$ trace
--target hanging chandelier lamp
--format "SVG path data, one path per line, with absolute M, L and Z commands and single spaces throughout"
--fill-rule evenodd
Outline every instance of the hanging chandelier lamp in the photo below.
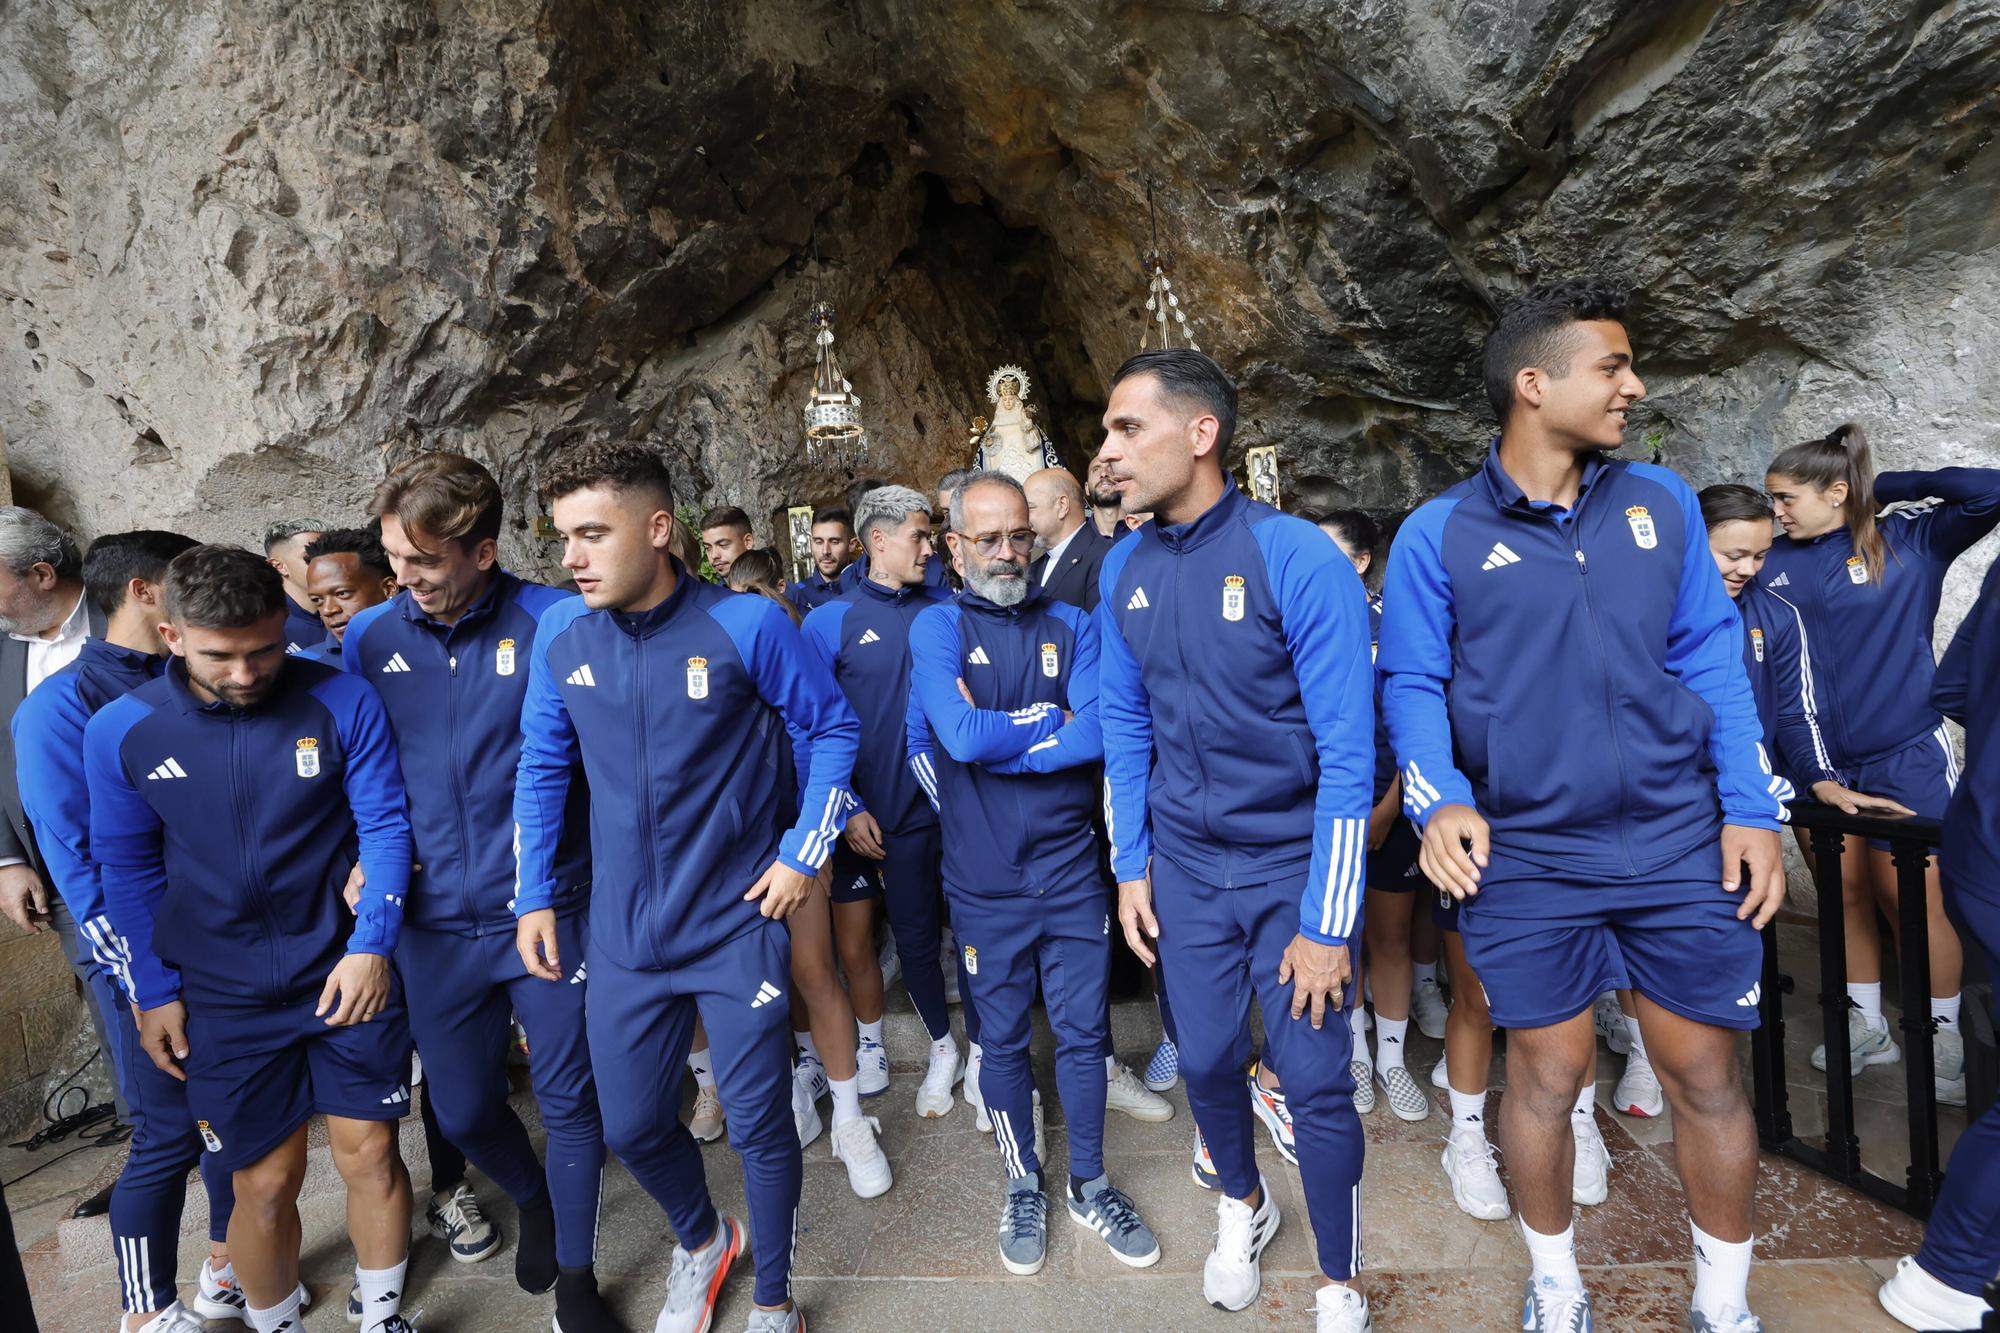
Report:
M 813 387 L 803 413 L 809 456 L 817 458 L 828 452 L 842 452 L 863 435 L 859 399 L 841 371 L 834 352 L 833 313 L 830 303 L 816 299 L 809 308 L 808 323 L 817 352 Z
M 1162 350 L 1177 346 L 1200 350 L 1178 295 L 1173 289 L 1170 278 L 1174 257 L 1161 249 L 1152 181 L 1148 177 L 1146 189 L 1152 247 L 1142 256 L 1142 272 L 1148 284 L 1139 347 L 1139 351 Z

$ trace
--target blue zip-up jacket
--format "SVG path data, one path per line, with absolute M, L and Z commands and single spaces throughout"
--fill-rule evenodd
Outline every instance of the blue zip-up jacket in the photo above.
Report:
M 343 643 L 329 632 L 318 641 L 300 650 L 297 655 L 309 659 L 337 667 L 343 666 Z
M 1387 793 L 1395 778 L 1397 767 L 1392 746 L 1389 739 L 1386 722 L 1378 707 L 1375 726 L 1375 763 L 1372 792 L 1372 803 L 1379 804 Z M 1368 597 L 1371 665 L 1379 652 L 1380 633 L 1383 603 L 1380 594 Z
M 787 588 L 787 595 L 793 604 L 803 615 L 841 596 L 848 589 L 841 577 L 850 566 L 845 567 L 832 579 L 823 579 L 818 573 L 816 565 L 806 579 L 791 582 Z
M 869 562 L 867 555 L 862 555 L 843 568 L 838 579 L 839 590 L 843 593 L 850 592 L 870 581 L 867 577 Z M 936 538 L 939 549 L 938 554 L 925 563 L 925 586 L 942 589 L 946 588 L 945 568 L 946 560 L 942 550 L 943 542 L 941 534 Z
M 1474 805 L 1489 823 L 1494 846 L 1524 860 L 1558 869 L 1629 876 L 1658 867 L 1719 836 L 1721 822 L 1775 830 L 1786 816 L 1743 663 L 1743 623 L 1716 570 L 1696 498 L 1679 476 L 1655 465 L 1589 458 L 1576 505 L 1566 512 L 1529 501 L 1499 464 L 1497 440 L 1480 471 L 1415 511 L 1400 529 L 1388 564 L 1380 656 L 1384 710 L 1402 772 L 1405 810 L 1421 826 L 1443 804 Z
M 926 585 L 891 589 L 871 579 L 808 614 L 802 627 L 807 646 L 837 682 L 860 720 L 860 742 L 853 782 L 855 793 L 888 835 L 936 824 L 937 820 L 905 759 L 906 719 L 910 695 L 910 626 L 924 609 L 950 597 L 941 589 Z
M 1886 756 L 1927 736 L 1941 721 L 1930 700 L 1935 664 L 1933 637 L 1944 577 L 1955 558 L 2000 523 L 2000 469 L 1949 468 L 1933 472 L 1886 472 L 1876 477 L 1875 496 L 1883 504 L 1940 496 L 1941 503 L 1916 505 L 1881 516 L 1877 523 L 1886 550 L 1880 580 L 1871 583 L 1846 526 L 1803 542 L 1779 535 L 1762 571 L 1761 582 L 1797 606 L 1815 642 L 1820 722 L 1833 766 L 1844 769 Z
M 2000 726 L 2000 562 L 1990 567 L 1979 596 L 1959 627 L 1936 672 L 1932 702 L 1939 711 L 1965 728 L 1965 764 L 1945 814 L 1939 865 L 1952 892 L 1974 894 L 1989 903 L 2000 902 L 2000 746 L 1995 728 Z
M 78 657 L 29 694 L 17 708 L 12 721 L 18 785 L 23 807 L 53 884 L 99 963 L 129 992 L 129 979 L 104 905 L 98 870 L 89 853 L 89 798 L 84 767 L 84 736 L 89 719 L 109 703 L 159 675 L 168 659 L 93 638 L 86 640 Z
M 316 612 L 308 608 L 302 608 L 287 594 L 285 598 L 287 653 L 296 655 L 304 653 L 327 636 L 323 622 Z
M 1096 630 L 1086 612 L 1043 596 L 1033 585 L 1022 603 L 1004 609 L 969 591 L 924 608 L 910 629 L 911 673 L 909 719 L 912 767 L 948 817 L 943 845 L 943 878 L 948 889 L 984 898 L 1033 896 L 1099 882 L 1094 812 L 1098 795 L 1094 765 L 1104 754 L 1098 713 L 1100 665 Z M 973 696 L 969 704 L 958 689 L 961 678 Z
M 1817 781 L 1837 781 L 1818 723 L 1817 682 L 1809 639 L 1796 606 L 1752 580 L 1735 600 L 1745 628 L 1743 658 L 1762 728 L 1765 747 L 1778 773 L 1796 787 L 1808 788 Z
M 471 935 L 514 931 L 513 894 L 516 864 L 510 840 L 501 834 L 512 824 L 529 661 L 542 613 L 579 595 L 525 581 L 497 570 L 484 594 L 452 625 L 425 614 L 407 590 L 351 619 L 340 663 L 376 686 L 389 713 L 403 762 L 418 869 L 413 875 L 408 921 L 421 927 Z M 554 907 L 561 913 L 582 907 L 590 884 L 588 786 L 578 774 L 571 783 L 556 858 Z
M 183 663 L 102 708 L 86 726 L 84 759 L 89 801 L 89 841 L 131 998 L 148 1010 L 185 995 L 231 1003 L 283 1003 L 317 991 L 343 952 L 393 955 L 410 877 L 411 843 L 395 741 L 379 696 L 367 683 L 324 664 L 288 657 L 272 694 L 251 710 L 203 703 L 191 693 Z M 358 858 L 367 880 L 352 919 L 343 898 L 346 881 Z
M 514 810 L 518 871 L 515 914 L 551 908 L 557 901 L 556 861 L 574 764 L 580 759 L 593 794 L 589 819 L 594 877 L 590 921 L 592 945 L 628 969 L 665 970 L 699 958 L 760 922 L 759 906 L 742 898 L 776 859 L 806 876 L 818 873 L 855 803 L 849 786 L 861 725 L 829 675 L 813 660 L 786 613 L 767 598 L 736 593 L 698 581 L 677 566 L 676 591 L 657 607 L 638 616 L 592 609 L 577 597 L 544 612 L 531 655 Z M 799 822 L 780 836 L 778 811 L 791 776 L 779 774 L 781 719 L 797 726 L 812 743 Z
M 1121 882 L 1143 877 L 1154 850 L 1211 884 L 1261 884 L 1307 871 L 1300 912 L 1300 932 L 1317 942 L 1340 945 L 1359 931 L 1374 764 L 1374 695 L 1366 594 L 1350 563 L 1314 525 L 1247 497 L 1230 481 L 1215 506 L 1189 523 L 1164 528 L 1155 520 L 1107 552 L 1100 576 L 1100 710 L 1105 738 L 1106 814 L 1115 875 Z

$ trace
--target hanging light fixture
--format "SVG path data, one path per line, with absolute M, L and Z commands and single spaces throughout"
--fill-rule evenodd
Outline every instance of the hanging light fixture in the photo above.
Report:
M 1153 184 L 1149 176 L 1146 183 L 1146 190 L 1152 246 L 1142 258 L 1142 272 L 1147 281 L 1148 293 L 1144 303 L 1145 314 L 1142 324 L 1139 351 L 1162 350 L 1179 345 L 1195 350 L 1200 350 L 1178 295 L 1172 287 L 1169 277 L 1175 257 L 1161 250 L 1154 199 Z
M 823 300 L 815 300 L 808 311 L 808 323 L 816 348 L 816 362 L 813 387 L 803 414 L 809 455 L 816 458 L 827 450 L 843 451 L 864 434 L 859 412 L 860 401 L 843 375 L 834 352 L 833 313 L 831 305 Z

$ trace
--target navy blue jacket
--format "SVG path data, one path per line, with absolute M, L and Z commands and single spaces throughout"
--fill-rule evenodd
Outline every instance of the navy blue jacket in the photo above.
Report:
M 821 578 L 816 566 L 806 579 L 789 582 L 786 592 L 792 603 L 803 615 L 839 597 L 848 588 L 842 579 L 846 566 L 831 580 Z
M 824 864 L 855 802 L 849 787 L 861 726 L 830 676 L 815 663 L 785 611 L 765 597 L 732 592 L 694 579 L 676 565 L 680 580 L 668 600 L 638 616 L 591 609 L 580 598 L 566 599 L 543 614 L 531 654 L 514 809 L 518 916 L 557 905 L 557 860 L 574 766 L 580 758 L 592 792 L 589 821 L 595 882 L 591 898 L 591 947 L 630 969 L 666 970 L 699 958 L 760 922 L 758 906 L 742 898 L 776 859 L 809 876 Z M 798 824 L 781 835 L 778 812 L 793 779 L 778 770 L 785 722 L 795 725 L 811 742 Z
M 318 641 L 299 650 L 297 655 L 337 667 L 343 666 L 343 642 L 328 632 Z
M 908 717 L 911 764 L 943 814 L 943 880 L 950 890 L 984 898 L 1038 896 L 1087 884 L 1100 888 L 1094 816 L 1098 795 L 1095 765 L 1104 755 L 1099 720 L 1099 655 L 1096 629 L 1086 612 L 1046 597 L 1034 586 L 1017 607 L 1000 607 L 969 591 L 925 608 L 910 628 L 911 684 Z M 968 704 L 956 684 L 962 677 L 973 698 Z
M 929 605 L 950 599 L 943 590 L 925 585 L 892 589 L 870 579 L 808 615 L 802 628 L 807 646 L 838 683 L 862 726 L 853 783 L 854 791 L 887 835 L 937 824 L 937 819 L 906 761 L 906 722 L 910 693 L 909 626 Z
M 1676 474 L 1654 465 L 1589 458 L 1576 506 L 1565 512 L 1529 501 L 1499 464 L 1497 440 L 1481 470 L 1416 510 L 1400 528 L 1388 564 L 1378 670 L 1383 676 L 1383 707 L 1402 772 L 1405 810 L 1421 826 L 1443 804 L 1474 805 L 1490 824 L 1494 846 L 1524 860 L 1562 870 L 1629 876 L 1660 866 L 1719 836 L 1721 822 L 1775 830 L 1786 816 L 1743 663 L 1743 623 L 1717 572 L 1695 495 Z
M 869 558 L 863 554 L 843 568 L 837 581 L 841 592 L 851 591 L 868 581 Z M 942 551 L 942 535 L 936 538 L 940 551 L 925 563 L 924 580 L 926 586 L 942 589 L 946 587 L 945 566 L 947 562 Z
M 291 654 L 303 654 L 328 636 L 325 626 L 317 613 L 307 608 L 302 608 L 287 595 L 285 599 L 286 618 L 285 633 L 287 642 L 286 651 Z
M 161 674 L 167 659 L 93 638 L 86 640 L 78 657 L 31 692 L 16 710 L 12 721 L 17 777 L 23 807 L 53 885 L 97 959 L 129 991 L 129 979 L 104 904 L 98 869 L 89 852 L 89 798 L 84 768 L 84 736 L 89 719 L 109 703 Z
M 2000 623 L 2000 562 L 1989 568 L 1979 597 L 1965 617 L 1937 669 L 1932 702 L 1939 712 L 1965 727 L 1965 766 L 1944 816 L 1939 865 L 1947 886 L 1955 893 L 1973 894 L 1987 904 L 2000 903 L 2000 730 Z
M 411 843 L 395 741 L 379 696 L 367 683 L 327 665 L 288 657 L 273 693 L 252 710 L 203 703 L 191 693 L 182 662 L 101 709 L 86 726 L 84 759 L 89 801 L 89 854 L 96 864 L 128 991 L 141 1008 L 154 1008 L 182 995 L 231 1003 L 283 1003 L 316 992 L 343 952 L 393 954 L 410 875 Z M 358 858 L 367 881 L 351 918 L 342 891 Z
M 1821 724 L 1833 766 L 1844 769 L 1893 753 L 1928 736 L 1941 720 L 1930 699 L 1935 666 L 1933 635 L 1943 582 L 1952 560 L 2000 523 L 2000 469 L 1950 468 L 1934 472 L 1885 472 L 1875 479 L 1875 497 L 1884 504 L 1940 496 L 1943 503 L 1913 505 L 1884 515 L 1877 521 L 1886 550 L 1880 580 L 1871 583 L 1846 526 L 1805 542 L 1779 535 L 1761 574 L 1764 586 L 1780 593 L 1798 608 L 1816 646 Z
M 1795 786 L 1809 789 L 1814 782 L 1841 780 L 1833 769 L 1818 722 L 1817 683 L 1809 638 L 1796 606 L 1752 580 L 1735 600 L 1744 624 L 1743 658 L 1763 732 L 1765 748 L 1777 772 Z
M 485 593 L 451 626 L 426 615 L 408 591 L 358 614 L 349 622 L 339 663 L 374 683 L 390 716 L 402 758 L 418 869 L 413 876 L 407 919 L 417 926 L 471 935 L 513 931 L 514 854 L 504 831 L 511 826 L 530 656 L 542 613 L 578 596 L 497 571 Z M 551 905 L 563 913 L 582 907 L 589 889 L 588 785 L 577 779 L 570 787 L 555 869 L 556 893 Z
M 1372 791 L 1372 801 L 1378 805 L 1387 793 L 1396 776 L 1397 766 L 1386 723 L 1378 708 L 1375 731 L 1375 763 Z M 1368 598 L 1371 664 L 1379 654 L 1380 632 L 1382 616 L 1382 599 L 1378 593 Z
M 1164 528 L 1155 520 L 1107 553 L 1100 579 L 1101 713 L 1105 741 L 1106 807 L 1114 873 L 1121 882 L 1143 877 L 1154 850 L 1207 883 L 1223 886 L 1264 883 L 1307 872 L 1300 907 L 1300 932 L 1321 943 L 1342 944 L 1359 930 L 1375 754 L 1373 682 L 1366 594 L 1350 563 L 1316 526 L 1247 497 L 1230 481 L 1216 505 L 1189 523 Z

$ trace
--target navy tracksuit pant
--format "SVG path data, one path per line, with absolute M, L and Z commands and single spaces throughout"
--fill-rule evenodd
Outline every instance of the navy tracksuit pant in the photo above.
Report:
M 1256 1190 L 1255 1123 L 1245 1085 L 1245 1069 L 1251 1054 L 1250 1001 L 1254 994 L 1265 1016 L 1267 1056 L 1282 1077 L 1294 1124 L 1301 1172 L 1322 1270 L 1329 1278 L 1348 1279 L 1361 1267 L 1360 1194 L 1364 1147 L 1361 1123 L 1354 1109 L 1349 1026 L 1343 1015 L 1328 1014 L 1321 1029 L 1311 1027 L 1310 1015 L 1291 1019 L 1292 986 L 1277 981 L 1282 954 L 1297 934 L 1306 869 L 1280 881 L 1223 887 L 1206 884 L 1157 851 L 1152 861 L 1153 909 L 1160 926 L 1160 961 L 1177 994 L 1202 998 L 1174 1009 L 1181 1072 L 1187 1083 L 1189 1102 L 1227 1195 L 1241 1200 Z M 1358 999 L 1351 987 L 1345 1001 L 1350 1008 Z
M 951 904 L 961 963 L 980 1014 L 983 1060 L 979 1085 L 1009 1177 L 1018 1178 L 1042 1170 L 1033 1145 L 1031 1045 L 1033 1004 L 1039 979 L 1056 1044 L 1056 1079 L 1069 1129 L 1069 1173 L 1087 1181 L 1104 1173 L 1102 1150 L 1107 1079 L 1104 1059 L 1106 998 L 1109 966 L 1109 923 L 1102 887 L 1093 867 L 1082 884 L 1036 896 L 985 897 L 954 892 Z
M 558 951 L 567 975 L 557 983 L 526 974 L 511 931 L 471 936 L 405 924 L 397 950 L 410 1026 L 426 1070 L 425 1103 L 435 1111 L 441 1133 L 518 1204 L 533 1201 L 546 1181 L 555 1216 L 557 1260 L 565 1268 L 592 1265 L 605 1146 L 585 1028 L 585 919 L 580 911 L 558 918 Z M 538 1159 L 524 1125 L 508 1104 L 507 1054 L 511 1044 L 510 1012 L 518 1016 L 528 1036 L 530 1075 L 547 1133 L 547 1167 Z M 434 1161 L 434 1187 L 447 1167 Z
M 1928 1273 L 1958 1291 L 1979 1297 L 2000 1270 L 2000 1101 L 1969 1124 L 1952 1151 L 1916 1262 Z M 1963 940 L 1982 951 L 1989 976 L 1996 979 L 1994 998 L 1996 1019 L 2000 1019 L 2000 902 L 1962 890 L 1953 883 L 1947 862 L 1943 872 L 1944 903 Z
M 700 1150 L 679 1117 L 680 1076 L 698 1016 L 706 1025 L 729 1141 L 742 1160 L 756 1274 L 755 1303 L 773 1307 L 789 1299 L 789 1272 L 802 1180 L 802 1151 L 791 1113 L 792 1045 L 789 1015 L 791 940 L 785 925 L 760 918 L 750 929 L 683 965 L 663 970 L 632 970 L 595 951 L 588 960 L 592 993 L 587 1022 L 608 1146 L 666 1213 L 682 1247 L 697 1250 L 714 1235 L 719 1221 L 707 1188 Z

